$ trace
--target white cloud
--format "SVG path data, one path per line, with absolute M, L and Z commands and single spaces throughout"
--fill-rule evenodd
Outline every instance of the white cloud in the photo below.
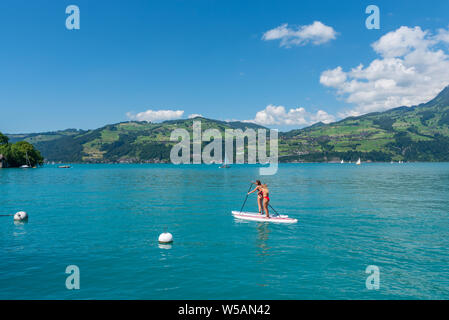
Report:
M 449 44 L 449 26 L 448 29 L 439 29 L 437 34 L 435 38 L 437 42 L 438 41 L 445 42 Z
M 430 45 L 432 41 L 428 36 L 428 32 L 423 30 L 419 27 L 411 28 L 403 26 L 394 31 L 388 33 L 383 36 L 377 41 L 372 44 L 373 49 L 378 53 L 385 57 L 399 57 L 409 53 L 415 49 L 425 49 Z
M 203 115 L 201 114 L 191 114 L 187 117 L 190 119 L 192 119 L 198 117 L 203 117 Z
M 300 108 L 286 110 L 284 106 L 276 106 L 270 104 L 264 109 L 256 113 L 255 118 L 251 120 L 247 120 L 244 122 L 251 122 L 256 123 L 262 125 L 270 125 L 293 126 L 301 126 L 310 125 L 314 123 L 319 122 L 329 123 L 335 121 L 335 118 L 333 116 L 322 110 L 320 110 L 315 114 L 307 112 L 304 108 L 300 107 Z
M 262 39 L 266 41 L 271 40 L 280 40 L 280 46 L 289 47 L 296 45 L 305 45 L 309 43 L 316 45 L 322 44 L 330 41 L 336 38 L 337 32 L 331 27 L 326 25 L 319 21 L 315 21 L 309 25 L 300 26 L 296 28 L 289 28 L 287 23 L 263 33 Z
M 167 120 L 178 119 L 182 117 L 184 113 L 184 111 L 180 110 L 153 110 L 149 109 L 149 110 L 135 114 L 129 112 L 126 114 L 129 119 L 133 120 L 153 122 L 157 122 Z
M 323 84 L 327 86 L 333 87 L 337 87 L 345 82 L 347 77 L 345 72 L 343 72 L 341 67 L 337 67 L 336 69 L 330 70 L 325 71 L 321 74 L 320 81 Z
M 328 123 L 334 122 L 335 121 L 335 117 L 332 115 L 322 110 L 318 110 L 316 114 L 311 114 L 310 116 L 310 120 L 312 121 L 308 122 L 311 124 L 319 122 Z
M 343 112 L 339 116 L 353 116 L 376 111 L 381 111 L 400 106 L 411 106 L 428 101 L 441 91 L 449 82 L 449 59 L 448 52 L 436 47 L 449 36 L 449 30 L 440 29 L 436 35 L 432 35 L 429 31 L 424 31 L 419 27 L 411 28 L 403 26 L 396 30 L 388 33 L 372 44 L 372 47 L 379 56 L 366 67 L 361 64 L 347 72 L 340 67 L 322 72 L 320 79 L 320 83 L 328 87 L 337 88 L 337 94 L 343 97 L 346 101 L 355 105 L 354 109 Z

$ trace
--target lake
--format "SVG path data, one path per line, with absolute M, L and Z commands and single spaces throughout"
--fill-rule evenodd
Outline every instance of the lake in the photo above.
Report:
M 259 176 L 259 167 L 250 165 L 234 165 L 229 169 L 218 169 L 218 165 L 96 164 L 75 164 L 68 170 L 49 165 L 38 169 L 0 169 L 0 215 L 0 239 L 0 299 L 449 299 L 449 163 L 371 163 L 358 166 L 351 164 L 281 164 L 275 176 Z M 239 210 L 245 198 L 250 182 L 258 178 L 269 185 L 271 202 L 276 211 L 298 219 L 298 223 L 290 225 L 235 220 L 230 210 Z M 80 269 L 80 290 L 66 289 L 66 268 L 74 264 Z M 369 274 L 364 272 L 370 264 L 380 269 L 378 290 L 368 290 L 365 283 Z M 175 241 L 171 247 L 159 246 L 157 238 L 164 231 L 172 233 Z M 29 213 L 28 223 L 14 223 L 11 214 L 21 210 Z M 257 211 L 256 194 L 249 196 L 245 211 Z

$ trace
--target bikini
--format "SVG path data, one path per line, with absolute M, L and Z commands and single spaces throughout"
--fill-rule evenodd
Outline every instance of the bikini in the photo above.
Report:
M 259 191 L 258 194 L 259 195 L 268 200 L 269 201 L 270 200 L 268 196 L 263 196 L 263 192 L 261 191 Z

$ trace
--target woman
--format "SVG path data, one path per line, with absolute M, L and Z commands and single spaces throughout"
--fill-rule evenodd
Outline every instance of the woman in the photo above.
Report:
M 269 212 L 268 207 L 270 199 L 269 196 L 269 190 L 267 186 L 267 184 L 263 184 L 261 189 L 263 198 L 263 207 L 266 214 L 266 217 L 269 218 Z
M 257 200 L 259 210 L 259 214 L 262 214 L 263 200 L 263 193 L 261 189 L 262 189 L 262 185 L 260 181 L 261 180 L 256 180 L 255 185 L 256 185 L 255 189 L 250 192 L 248 192 L 248 195 L 256 191 L 258 191 L 258 195 Z

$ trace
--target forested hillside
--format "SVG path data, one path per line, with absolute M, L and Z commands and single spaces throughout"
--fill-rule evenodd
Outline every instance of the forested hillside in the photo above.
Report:
M 346 161 L 353 161 L 360 157 L 365 161 L 449 161 L 449 87 L 446 87 L 437 97 L 427 103 L 411 107 L 400 107 L 383 112 L 367 114 L 359 117 L 351 117 L 329 124 L 317 123 L 311 127 L 279 133 L 279 153 L 281 162 L 338 161 L 342 159 Z M 175 143 L 170 141 L 170 133 L 177 128 L 184 128 L 191 132 L 193 120 L 202 121 L 202 131 L 213 127 L 224 133 L 224 129 L 264 128 L 255 124 L 244 122 L 227 122 L 202 118 L 168 121 L 158 123 L 138 122 L 134 121 L 108 125 L 98 129 L 85 131 L 72 129 L 54 132 L 14 135 L 8 135 L 11 141 L 25 140 L 33 144 L 44 156 L 47 161 L 76 162 L 169 162 L 170 149 Z

